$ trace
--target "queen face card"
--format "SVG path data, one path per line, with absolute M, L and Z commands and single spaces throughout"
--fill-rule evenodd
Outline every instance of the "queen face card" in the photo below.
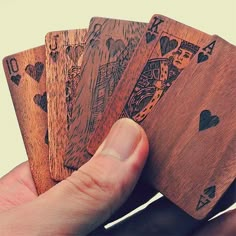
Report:
M 56 184 L 50 177 L 48 154 L 48 137 L 47 114 L 47 101 L 46 88 L 45 65 L 45 49 L 44 45 L 39 47 L 35 48 L 9 56 L 3 59 L 3 64 L 8 84 L 10 90 L 18 121 L 24 142 L 27 153 L 32 174 L 38 194 L 43 193 Z
M 65 153 L 68 142 L 68 133 L 72 119 L 73 104 L 76 96 L 77 87 L 80 86 L 81 78 L 81 65 L 87 37 L 87 29 L 80 29 L 76 30 L 71 30 L 52 32 L 48 33 L 45 38 L 46 46 L 46 67 L 47 71 L 46 75 L 47 85 L 48 109 L 48 127 L 50 144 L 49 149 L 49 160 L 51 177 L 57 181 L 63 180 L 71 174 L 71 170 L 65 167 L 64 164 Z
M 97 123 L 101 118 L 107 103 L 111 97 L 115 88 L 120 80 L 121 76 L 127 65 L 145 29 L 146 24 L 137 22 L 94 17 L 91 21 L 88 33 L 88 37 L 81 68 L 81 79 L 77 90 L 76 95 L 69 133 L 69 143 L 67 150 L 65 164 L 68 167 L 72 169 L 77 169 L 83 164 L 91 158 L 91 156 L 87 151 L 86 147 L 90 136 L 94 130 Z

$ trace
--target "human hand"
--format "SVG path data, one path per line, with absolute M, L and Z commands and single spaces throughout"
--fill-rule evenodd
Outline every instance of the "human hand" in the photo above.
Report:
M 0 235 L 86 235 L 90 232 L 98 227 L 110 217 L 121 205 L 127 198 L 134 188 L 144 165 L 148 152 L 148 143 L 147 138 L 143 130 L 131 120 L 126 119 L 115 124 L 105 141 L 98 150 L 91 160 L 68 178 L 38 197 L 35 190 L 29 168 L 27 163 L 22 164 L 1 179 L 0 184 Z
M 0 235 L 87 235 L 92 232 L 90 235 L 102 236 L 109 235 L 135 236 L 142 235 L 159 235 L 163 236 L 176 235 L 186 235 L 204 223 L 193 219 L 177 207 L 164 198 L 155 202 L 146 209 L 125 222 L 105 232 L 100 226 L 109 219 L 114 219 L 126 213 L 139 205 L 155 194 L 155 190 L 139 182 L 135 189 L 134 188 L 145 163 L 148 151 L 148 144 L 146 136 L 143 130 L 136 124 L 130 120 L 123 119 L 114 125 L 111 131 L 105 141 L 91 160 L 77 171 L 72 174 L 72 176 L 58 184 L 47 192 L 38 197 L 33 182 L 30 172 L 29 166 L 27 162 L 20 165 L 0 180 Z M 224 216 L 222 225 L 227 225 L 224 227 L 220 226 L 232 232 L 232 224 L 235 220 L 235 211 Z M 198 234 L 197 236 L 205 236 L 206 234 Z M 131 191 L 131 196 L 126 200 Z M 126 202 L 121 208 L 119 207 L 126 201 Z M 216 234 L 208 234 L 206 235 L 218 235 Z M 232 202 L 228 200 L 225 202 Z

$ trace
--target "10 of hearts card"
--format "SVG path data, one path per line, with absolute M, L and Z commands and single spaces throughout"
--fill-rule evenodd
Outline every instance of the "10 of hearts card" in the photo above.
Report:
M 120 118 L 125 117 L 132 119 L 144 128 L 150 143 L 149 157 L 141 178 L 194 218 L 203 220 L 222 197 L 236 177 L 236 122 L 234 118 L 236 114 L 236 47 L 218 36 L 205 33 L 159 14 L 152 16 L 149 23 L 136 22 L 98 17 L 92 18 L 87 29 L 79 29 L 50 32 L 45 35 L 45 45 L 8 56 L 3 59 L 3 65 L 28 157 L 32 174 L 38 193 L 41 194 L 49 189 L 88 162 L 105 138 L 113 124 Z

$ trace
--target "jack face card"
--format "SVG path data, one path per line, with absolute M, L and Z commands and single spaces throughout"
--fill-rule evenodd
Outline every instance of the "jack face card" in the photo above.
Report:
M 98 124 L 89 144 L 88 151 L 93 154 L 104 139 L 114 122 L 121 117 L 128 117 L 141 124 L 161 98 L 171 86 L 194 57 L 211 37 L 211 36 L 185 25 L 163 16 L 154 15 L 151 20 L 143 37 L 130 63 L 124 72 L 117 88 L 105 111 L 102 119 Z
M 87 34 L 87 29 L 83 29 L 79 30 L 71 30 L 47 33 L 46 38 L 46 55 L 47 61 L 46 65 L 47 71 L 47 85 L 48 107 L 48 122 L 50 146 L 49 147 L 49 157 L 51 176 L 54 179 L 58 181 L 62 180 L 69 176 L 72 172 L 68 168 L 64 167 L 64 160 L 66 147 L 68 143 L 68 132 L 72 119 L 72 113 L 74 100 L 76 96 L 77 87 L 78 87 L 81 80 L 81 67 Z
M 32 174 L 38 194 L 43 193 L 56 184 L 50 177 L 48 158 L 48 138 L 47 115 L 46 81 L 45 74 L 45 47 L 41 46 L 36 48 L 15 54 L 4 58 L 3 63 L 4 68 L 15 109 L 21 131 L 28 157 Z
M 100 120 L 106 105 L 119 81 L 121 76 L 127 65 L 145 29 L 146 24 L 142 23 L 118 20 L 102 18 L 92 18 L 89 28 L 88 38 L 81 69 L 81 79 L 76 95 L 71 126 L 69 132 L 69 143 L 65 163 L 66 166 L 73 169 L 77 169 L 83 164 L 91 158 L 91 156 L 87 151 L 86 147 L 90 135 L 94 130 L 96 123 Z

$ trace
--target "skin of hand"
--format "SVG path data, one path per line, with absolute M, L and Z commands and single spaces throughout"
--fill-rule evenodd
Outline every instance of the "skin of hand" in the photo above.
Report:
M 154 235 L 167 236 L 187 235 L 199 226 L 203 225 L 195 232 L 194 236 L 219 235 L 236 235 L 235 227 L 236 217 L 235 211 L 229 212 L 209 222 L 200 222 L 195 220 L 164 198 L 160 199 L 152 204 L 146 209 L 125 222 L 107 231 L 100 226 L 109 220 L 114 219 L 126 213 L 139 205 L 155 194 L 154 190 L 138 182 L 141 173 L 146 161 L 148 153 L 148 141 L 144 130 L 137 124 L 131 120 L 127 119 L 122 119 L 115 123 L 110 132 L 91 160 L 65 180 L 59 183 L 44 194 L 37 196 L 36 190 L 32 178 L 28 162 L 22 164 L 0 179 L 0 235 L 4 236 L 15 235 L 75 235 L 106 236 L 111 235 L 116 236 L 125 236 Z M 144 222 L 148 219 L 148 223 Z

